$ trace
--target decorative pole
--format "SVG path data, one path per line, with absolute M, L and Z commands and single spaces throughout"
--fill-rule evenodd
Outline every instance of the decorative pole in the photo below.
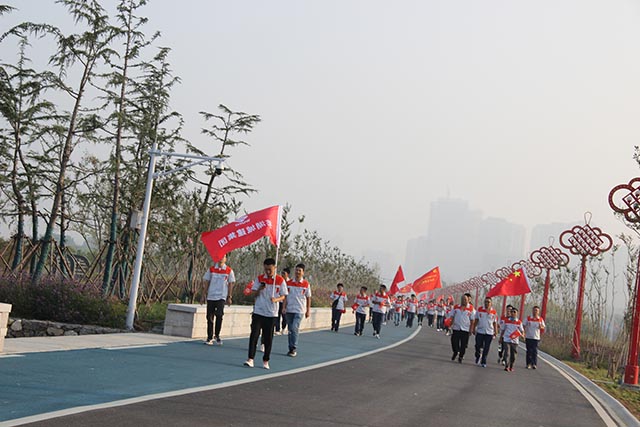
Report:
M 550 271 L 555 270 L 568 265 L 570 260 L 568 255 L 560 249 L 552 247 L 552 241 L 549 247 L 542 247 L 532 252 L 530 256 L 531 261 L 540 268 L 546 269 L 546 276 L 541 311 L 541 318 L 546 319 L 547 308 L 548 304 L 548 297 L 550 285 Z
M 607 251 L 612 247 L 613 241 L 610 236 L 597 227 L 591 227 L 589 223 L 591 219 L 591 212 L 585 214 L 585 226 L 576 226 L 563 232 L 560 236 L 560 245 L 567 249 L 573 254 L 581 257 L 581 267 L 577 300 L 575 327 L 573 337 L 572 357 L 575 359 L 580 359 L 580 341 L 581 329 L 587 262 L 589 256 L 593 257 Z
M 616 212 L 624 215 L 625 220 L 632 224 L 636 224 L 640 223 L 640 178 L 634 178 L 627 184 L 622 184 L 615 187 L 609 192 L 609 206 Z M 639 296 L 640 286 L 640 258 L 639 256 L 635 284 L 635 291 L 632 297 L 635 299 L 631 334 L 626 367 L 625 366 L 624 384 L 637 386 L 640 369 L 638 365 L 640 325 L 640 300 Z

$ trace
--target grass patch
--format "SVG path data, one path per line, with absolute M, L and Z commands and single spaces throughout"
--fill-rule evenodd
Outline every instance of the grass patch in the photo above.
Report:
M 596 384 L 625 406 L 636 418 L 640 418 L 640 392 L 629 388 L 624 387 L 619 384 L 619 377 L 614 382 L 607 375 L 607 369 L 598 368 L 594 369 L 586 367 L 583 363 L 572 361 L 564 360 L 562 361 L 594 382 Z

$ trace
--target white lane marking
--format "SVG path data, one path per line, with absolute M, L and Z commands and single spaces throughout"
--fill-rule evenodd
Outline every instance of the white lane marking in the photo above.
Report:
M 0 422 L 0 427 L 16 426 L 90 411 L 111 408 L 144 402 L 154 400 L 219 389 L 275 378 L 296 374 L 361 358 L 377 353 L 397 347 L 413 339 L 420 331 L 422 327 L 418 327 L 411 335 L 404 339 L 388 346 L 349 356 L 340 359 L 332 360 L 305 367 L 297 368 L 282 372 L 274 373 L 236 380 L 205 386 L 196 387 L 142 396 L 99 404 L 76 407 L 10 420 L 4 422 Z
M 107 347 L 102 347 L 99 349 L 112 351 L 119 350 L 135 349 L 142 348 L 163 347 L 167 345 L 168 344 L 147 344 L 145 345 L 133 345 L 129 346 Z
M 24 357 L 24 355 L 22 354 L 7 354 L 5 355 L 0 355 L 0 358 L 13 358 Z
M 590 403 L 601 418 L 607 427 L 618 427 L 618 425 L 599 402 L 580 384 L 576 381 L 570 376 L 561 369 L 557 367 L 552 363 L 543 357 L 539 356 L 542 360 L 558 372 L 574 386 L 587 400 Z

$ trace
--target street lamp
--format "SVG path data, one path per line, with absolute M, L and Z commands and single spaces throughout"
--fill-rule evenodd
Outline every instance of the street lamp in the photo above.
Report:
M 640 223 L 640 178 L 634 178 L 627 184 L 618 185 L 611 190 L 609 194 L 609 206 L 616 212 L 624 215 L 625 219 L 631 223 Z M 636 278 L 634 298 L 635 300 L 631 335 L 631 339 L 628 351 L 627 363 L 625 368 L 624 383 L 630 385 L 638 385 L 638 378 L 640 370 L 638 363 L 640 323 L 640 299 L 638 296 L 640 289 L 640 258 L 639 256 Z
M 565 230 L 560 236 L 560 245 L 567 249 L 573 254 L 581 256 L 581 267 L 577 300 L 575 327 L 573 337 L 572 357 L 575 359 L 580 359 L 580 338 L 586 274 L 587 260 L 589 256 L 593 257 L 607 251 L 612 247 L 613 241 L 611 237 L 599 228 L 590 226 L 591 212 L 585 214 L 585 226 L 575 226 L 569 230 Z
M 216 162 L 215 171 L 216 175 L 220 175 L 225 169 L 224 158 L 203 156 L 192 154 L 184 154 L 169 152 L 162 152 L 157 150 L 157 140 L 154 141 L 148 155 L 150 155 L 145 193 L 142 212 L 142 216 L 140 219 L 140 228 L 133 274 L 130 292 L 126 321 L 126 328 L 130 330 L 134 328 L 134 322 L 140 278 L 150 209 L 150 204 L 153 187 L 153 182 L 155 178 L 166 176 L 179 171 L 187 169 L 200 164 Z M 193 160 L 191 163 L 174 169 L 155 173 L 156 157 L 173 157 Z
M 549 247 L 542 247 L 532 252 L 530 256 L 531 261 L 540 268 L 546 269 L 546 276 L 541 311 L 541 318 L 546 319 L 547 306 L 548 302 L 548 297 L 550 286 L 550 270 L 558 270 L 558 269 L 569 264 L 569 255 L 562 251 L 561 249 L 553 247 L 551 242 Z

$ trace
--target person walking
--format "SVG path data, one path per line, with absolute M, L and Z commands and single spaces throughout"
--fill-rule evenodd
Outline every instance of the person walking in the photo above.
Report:
M 451 342 L 453 354 L 451 359 L 452 361 L 458 358 L 458 362 L 462 363 L 468 343 L 470 330 L 472 321 L 475 315 L 475 311 L 471 305 L 466 294 L 461 297 L 461 301 L 460 305 L 456 305 L 449 314 L 449 316 L 452 320 L 452 324 L 451 328 L 452 332 L 451 338 Z
M 444 330 L 444 319 L 446 312 L 446 308 L 442 298 L 437 302 L 436 307 L 436 327 L 437 331 L 441 331 Z
M 402 316 L 402 312 L 404 308 L 404 303 L 402 294 L 393 301 L 392 306 L 394 313 L 394 324 L 396 327 L 399 326 Z
M 541 338 L 541 333 L 544 332 L 546 326 L 544 320 L 540 315 L 540 309 L 538 306 L 534 306 L 532 312 L 532 316 L 528 316 L 523 322 L 523 327 L 525 332 L 526 352 L 526 368 L 537 369 L 537 361 L 538 345 Z
M 283 313 L 286 318 L 288 329 L 288 342 L 289 350 L 287 355 L 293 358 L 297 356 L 298 341 L 300 324 L 303 318 L 309 318 L 311 305 L 311 288 L 309 282 L 304 279 L 304 273 L 305 265 L 300 263 L 295 266 L 294 275 L 294 279 L 287 282 L 287 288 L 288 294 L 283 303 Z
M 248 358 L 243 365 L 253 368 L 258 341 L 261 334 L 264 343 L 263 364 L 264 369 L 270 369 L 269 363 L 272 346 L 274 330 L 274 324 L 278 316 L 279 302 L 283 301 L 288 293 L 287 285 L 283 277 L 276 274 L 276 261 L 272 258 L 266 258 L 263 264 L 264 273 L 256 278 L 251 288 L 251 292 L 255 296 L 254 309 L 252 314 L 250 338 L 249 339 Z
M 416 295 L 412 294 L 406 305 L 407 315 L 406 327 L 411 328 L 413 327 L 413 324 L 415 316 L 416 315 L 419 302 L 416 297 Z
M 418 322 L 418 326 L 422 326 L 427 307 L 425 301 L 420 301 L 418 304 L 417 312 Z
M 521 322 L 518 317 L 518 311 L 516 308 L 512 308 L 510 317 L 504 322 L 504 328 L 501 332 L 504 347 L 503 350 L 503 354 L 506 360 L 505 371 L 512 372 L 516 359 L 519 340 L 520 336 L 524 335 L 524 330 Z
M 387 308 L 389 305 L 389 297 L 386 291 L 386 285 L 381 285 L 378 292 L 375 293 L 371 301 L 371 304 L 373 308 L 373 336 L 378 339 L 380 339 L 380 334 L 381 328 Z
M 278 319 L 275 324 L 275 335 L 283 335 L 287 326 L 287 320 L 283 310 L 284 306 L 284 302 L 280 302 L 279 305 Z M 281 274 L 286 283 L 290 280 L 290 269 L 291 268 L 287 267 L 281 270 Z
M 484 302 L 484 306 L 479 308 L 476 313 L 472 327 L 472 334 L 475 334 L 475 363 L 480 365 L 484 368 L 486 367 L 487 357 L 489 353 L 492 340 L 496 338 L 497 330 L 497 312 L 492 306 L 492 301 L 490 297 L 486 297 Z
M 370 298 L 367 294 L 367 290 L 368 290 L 366 286 L 361 286 L 359 293 L 355 298 L 352 308 L 355 314 L 356 318 L 354 335 L 358 336 L 362 336 L 367 314 L 367 310 L 370 305 Z
M 235 281 L 235 275 L 233 270 L 226 263 L 228 256 L 224 255 L 221 260 L 209 269 L 203 276 L 204 291 L 203 295 L 206 295 L 206 300 L 207 338 L 204 344 L 209 345 L 216 344 L 222 346 L 222 341 L 220 335 L 223 319 L 225 302 L 228 306 L 232 303 L 232 299 L 231 295 Z M 214 318 L 215 320 L 215 331 L 214 328 Z
M 332 293 L 330 297 L 333 301 L 332 306 L 332 311 L 331 330 L 337 332 L 338 332 L 339 327 L 342 314 L 346 311 L 345 308 L 347 300 L 347 296 L 344 291 L 344 287 L 342 283 L 337 283 L 337 290 Z
M 427 312 L 428 326 L 431 328 L 435 327 L 434 326 L 434 319 L 436 312 L 436 306 L 433 300 L 432 300 L 428 302 L 427 307 Z
M 501 317 L 498 324 L 499 328 L 500 335 L 499 339 L 498 358 L 498 363 L 506 366 L 506 353 L 504 349 L 506 346 L 503 341 L 501 333 L 505 325 L 505 321 L 509 319 L 513 306 L 510 304 L 506 306 L 505 311 Z

